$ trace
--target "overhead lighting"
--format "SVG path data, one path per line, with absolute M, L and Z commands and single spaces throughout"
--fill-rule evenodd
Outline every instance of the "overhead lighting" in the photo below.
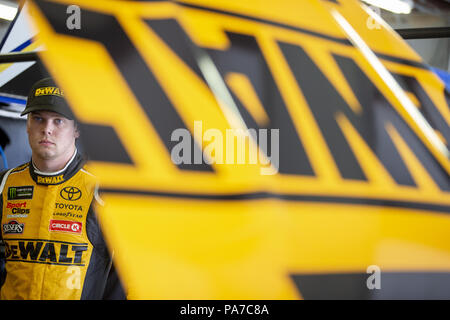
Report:
M 18 11 L 17 7 L 14 7 L 10 5 L 0 3 L 0 19 L 9 20 L 9 21 L 13 20 L 16 15 L 17 11 Z
M 413 6 L 413 5 L 412 1 L 408 0 L 362 0 L 363 2 L 397 14 L 407 14 L 411 13 Z

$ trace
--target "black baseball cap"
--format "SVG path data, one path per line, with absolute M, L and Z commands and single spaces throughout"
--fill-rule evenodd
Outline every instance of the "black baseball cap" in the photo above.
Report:
M 45 78 L 40 80 L 33 85 L 31 90 L 28 96 L 27 102 L 25 110 L 21 114 L 22 116 L 31 112 L 36 111 L 51 111 L 56 112 L 62 115 L 66 118 L 72 120 L 74 119 L 74 116 L 64 97 L 64 94 L 61 88 L 56 84 L 52 78 Z

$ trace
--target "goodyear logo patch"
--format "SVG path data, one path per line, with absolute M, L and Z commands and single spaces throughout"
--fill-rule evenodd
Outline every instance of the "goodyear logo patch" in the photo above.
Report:
M 37 183 L 40 184 L 58 184 L 64 181 L 63 176 L 64 175 L 60 175 L 56 176 L 37 176 Z
M 23 186 L 19 187 L 9 187 L 8 190 L 7 199 L 10 200 L 32 199 L 33 195 L 34 186 Z
M 76 243 L 57 241 L 53 241 L 37 239 L 22 240 L 16 239 L 5 239 L 6 249 L 6 259 L 9 261 L 22 261 L 34 263 L 43 263 L 59 265 L 73 265 L 84 266 L 84 252 L 88 250 L 88 243 Z
M 63 92 L 60 88 L 56 87 L 44 87 L 36 89 L 35 94 L 36 98 L 38 96 L 53 95 L 62 97 L 64 96 Z

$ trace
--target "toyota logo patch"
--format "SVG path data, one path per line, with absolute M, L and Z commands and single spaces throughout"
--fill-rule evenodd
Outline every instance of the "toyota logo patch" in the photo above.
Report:
M 82 194 L 81 190 L 75 187 L 69 186 L 65 187 L 60 191 L 60 193 L 61 197 L 66 200 L 73 201 L 75 201 L 81 198 Z

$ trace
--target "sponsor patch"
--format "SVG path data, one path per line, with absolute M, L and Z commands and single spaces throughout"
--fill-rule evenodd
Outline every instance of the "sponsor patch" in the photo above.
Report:
M 15 203 L 7 202 L 7 207 L 6 207 L 7 209 L 20 208 L 26 208 L 27 203 L 25 202 Z
M 23 218 L 27 218 L 28 216 L 28 214 L 27 213 L 23 213 L 21 214 L 8 214 L 7 217 L 9 219 L 13 218 L 14 219 Z M 29 210 L 28 208 L 27 210 Z
M 11 209 L 10 215 L 9 213 L 6 218 L 26 218 L 30 212 L 30 209 L 26 208 L 27 204 L 25 200 L 24 202 L 15 203 L 9 202 L 7 202 L 6 209 Z
M 66 232 L 78 234 L 81 234 L 82 230 L 82 223 L 80 222 L 71 221 L 63 220 L 56 220 L 50 219 L 49 231 L 60 232 Z
M 40 184 L 58 184 L 63 182 L 64 180 L 63 175 L 53 176 L 39 176 L 38 174 L 37 179 L 37 183 Z
M 33 195 L 34 186 L 22 186 L 20 187 L 9 187 L 8 190 L 7 199 L 10 200 L 15 200 L 32 199 Z
M 60 192 L 61 197 L 66 200 L 73 201 L 75 201 L 81 198 L 82 194 L 81 190 L 75 187 L 71 186 L 66 186 L 68 187 L 64 187 Z
M 24 223 L 20 223 L 15 220 L 12 220 L 7 223 L 2 225 L 4 235 L 5 234 L 22 234 L 24 230 Z
M 54 211 L 53 216 L 57 217 L 72 218 L 83 218 L 83 214 L 79 214 L 70 212 L 55 212 Z
M 63 92 L 60 88 L 56 87 L 44 87 L 40 88 L 37 88 L 35 91 L 35 96 L 52 95 L 63 97 L 64 96 Z
M 76 211 L 81 211 L 83 210 L 82 206 L 73 204 L 59 203 L 55 203 L 55 209 L 64 209 Z
M 74 243 L 49 240 L 35 239 L 4 239 L 6 247 L 6 257 L 7 261 L 24 261 L 32 263 L 43 263 L 58 265 L 71 265 L 84 266 L 84 261 L 85 253 L 88 249 L 88 243 Z

